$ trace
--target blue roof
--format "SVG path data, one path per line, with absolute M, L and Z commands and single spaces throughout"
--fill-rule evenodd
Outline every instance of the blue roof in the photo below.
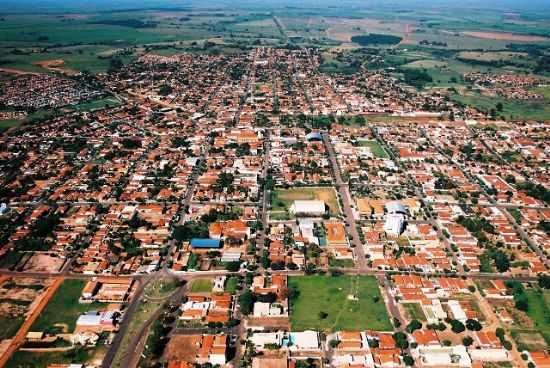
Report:
M 312 132 L 306 135 L 306 139 L 310 141 L 313 140 L 322 140 L 322 137 L 320 133 L 318 132 Z
M 194 248 L 220 248 L 221 244 L 219 239 L 201 238 L 193 238 L 191 241 L 191 247 Z

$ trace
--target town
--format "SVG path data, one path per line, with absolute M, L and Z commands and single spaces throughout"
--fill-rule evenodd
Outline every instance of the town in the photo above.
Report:
M 246 368 L 549 367 L 550 219 L 549 135 L 550 121 L 497 119 L 492 113 L 454 102 L 445 90 L 420 91 L 386 73 L 364 69 L 350 75 L 322 73 L 320 52 L 314 48 L 279 48 L 260 46 L 234 54 L 183 53 L 167 56 L 148 51 L 119 69 L 95 75 L 19 75 L 2 86 L 1 103 L 14 108 L 6 117 L 23 116 L 45 106 L 61 108 L 108 95 L 118 103 L 84 111 L 73 108 L 0 135 L 0 367 L 90 368 L 95 367 L 241 367 Z M 543 83 L 535 79 L 511 74 L 465 73 L 464 77 L 488 94 L 514 99 L 538 99 L 528 88 Z

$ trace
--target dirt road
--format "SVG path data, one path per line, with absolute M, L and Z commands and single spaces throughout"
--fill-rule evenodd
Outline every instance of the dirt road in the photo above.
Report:
M 48 303 L 60 286 L 64 280 L 63 278 L 57 278 L 47 290 L 40 301 L 22 325 L 5 352 L 0 358 L 0 367 L 4 367 L 13 353 L 15 353 L 24 342 L 25 338 L 31 327 Z

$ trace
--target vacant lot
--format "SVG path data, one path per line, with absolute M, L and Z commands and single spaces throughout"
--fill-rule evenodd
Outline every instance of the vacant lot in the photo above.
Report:
M 359 146 L 360 146 L 369 148 L 374 156 L 374 157 L 379 158 L 387 158 L 388 156 L 386 152 L 380 144 L 375 140 L 361 140 L 358 142 Z
M 62 329 L 66 326 L 69 332 L 74 331 L 77 319 L 81 314 L 93 310 L 98 310 L 106 305 L 102 303 L 80 304 L 79 301 L 83 287 L 84 288 L 86 281 L 82 280 L 65 280 L 31 328 L 32 331 L 41 331 L 55 329 Z
M 212 291 L 212 284 L 211 280 L 207 279 L 197 279 L 192 282 L 191 288 L 191 292 L 202 292 L 207 293 Z
M 387 331 L 392 328 L 383 299 L 381 296 L 377 281 L 374 277 L 364 276 L 343 276 L 337 277 L 315 276 L 305 276 L 301 277 L 290 277 L 289 282 L 289 287 L 297 290 L 298 295 L 291 300 L 291 312 L 290 319 L 293 330 L 300 331 L 311 329 L 328 331 L 347 330 L 361 330 L 370 329 Z
M 6 366 L 8 368 L 45 368 L 52 364 L 65 364 L 76 363 L 80 364 L 91 359 L 96 348 L 85 348 L 80 347 L 64 352 L 42 352 L 40 353 L 24 351 L 17 351 L 8 362 Z
M 531 290 L 526 292 L 529 302 L 529 308 L 526 314 L 530 317 L 534 324 L 535 329 L 539 331 L 544 337 L 547 343 L 550 344 L 550 291 L 544 290 L 545 291 Z
M 407 313 L 410 320 L 413 320 L 426 321 L 426 318 L 424 312 L 423 312 L 420 304 L 418 303 L 404 303 L 403 306 Z
M 276 190 L 272 193 L 271 202 L 272 212 L 288 212 L 290 207 L 295 200 L 322 200 L 329 206 L 330 214 L 335 215 L 339 214 L 340 210 L 335 190 L 331 187 L 299 187 L 301 188 L 281 189 Z

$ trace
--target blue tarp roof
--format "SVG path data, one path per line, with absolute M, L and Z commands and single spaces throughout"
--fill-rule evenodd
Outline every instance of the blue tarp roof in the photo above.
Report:
M 191 247 L 196 248 L 220 248 L 220 240 L 216 239 L 204 238 L 193 238 L 191 241 Z

